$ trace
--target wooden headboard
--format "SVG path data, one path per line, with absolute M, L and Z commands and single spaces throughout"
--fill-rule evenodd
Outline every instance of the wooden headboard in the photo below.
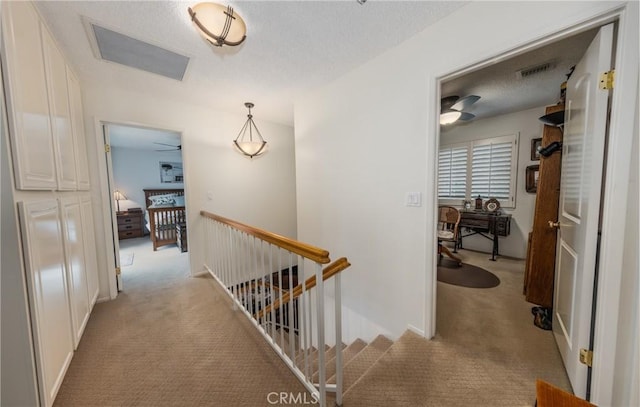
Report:
M 145 195 L 145 199 L 146 207 L 148 208 L 152 203 L 149 198 L 149 197 L 158 195 L 162 195 L 172 193 L 176 194 L 179 196 L 183 196 L 184 194 L 184 189 L 171 189 L 168 188 L 164 189 L 143 189 Z

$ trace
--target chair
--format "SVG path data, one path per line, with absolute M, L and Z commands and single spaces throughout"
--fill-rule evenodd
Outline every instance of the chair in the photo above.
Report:
M 454 242 L 454 250 L 458 243 L 459 236 L 458 235 L 458 230 L 461 217 L 459 210 L 450 206 L 439 206 L 438 225 L 438 253 L 441 259 L 443 257 L 443 253 L 455 261 L 460 265 L 462 264 L 462 260 L 458 257 L 453 255 L 449 249 L 442 244 L 442 242 Z

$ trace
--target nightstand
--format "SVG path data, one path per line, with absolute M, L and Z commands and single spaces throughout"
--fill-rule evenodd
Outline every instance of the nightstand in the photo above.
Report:
M 142 237 L 144 234 L 144 219 L 143 212 L 125 212 L 117 215 L 118 231 L 118 236 L 120 240 L 129 238 Z

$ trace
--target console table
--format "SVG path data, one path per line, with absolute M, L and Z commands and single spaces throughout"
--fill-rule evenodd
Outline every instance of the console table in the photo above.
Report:
M 462 248 L 463 237 L 466 237 L 478 234 L 493 241 L 492 254 L 491 260 L 495 261 L 495 257 L 499 254 L 499 236 L 508 236 L 510 233 L 510 228 L 511 214 L 498 214 L 493 212 L 477 211 L 460 211 L 461 217 L 459 225 L 460 230 L 457 248 Z M 462 231 L 464 227 L 469 233 L 465 234 Z

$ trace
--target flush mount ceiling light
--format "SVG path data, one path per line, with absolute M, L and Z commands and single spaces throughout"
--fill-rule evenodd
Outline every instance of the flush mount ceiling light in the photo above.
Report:
M 246 26 L 244 20 L 229 6 L 224 6 L 219 4 L 206 2 L 207 3 L 201 3 L 187 9 L 193 22 L 199 30 L 202 36 L 213 45 L 220 47 L 224 45 L 233 46 L 239 45 L 246 39 Z
M 237 137 L 233 142 L 236 148 L 245 155 L 251 158 L 260 155 L 265 152 L 265 149 L 267 142 L 263 139 L 252 118 L 251 110 L 254 106 L 254 104 L 246 101 L 245 106 L 249 109 L 248 118 Z

